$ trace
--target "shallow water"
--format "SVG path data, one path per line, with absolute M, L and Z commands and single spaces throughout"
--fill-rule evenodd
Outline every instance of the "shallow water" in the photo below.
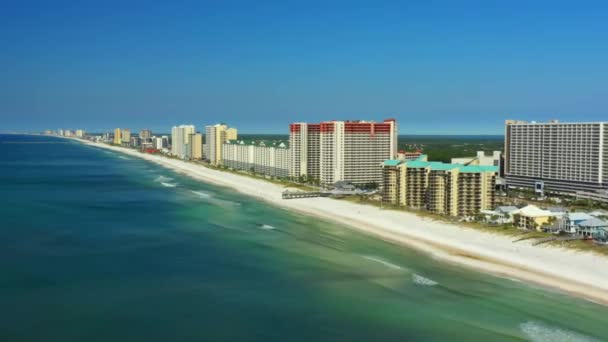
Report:
M 479 341 L 600 341 L 608 336 L 608 308 L 518 282 L 486 275 L 444 263 L 413 250 L 366 236 L 347 228 L 271 206 L 228 189 L 201 183 L 137 158 L 130 158 L 73 142 L 65 144 L 24 144 L 31 141 L 54 142 L 58 139 L 46 137 L 0 136 L 0 218 L 0 341 L 161 341 L 258 340 L 437 341 L 456 340 Z

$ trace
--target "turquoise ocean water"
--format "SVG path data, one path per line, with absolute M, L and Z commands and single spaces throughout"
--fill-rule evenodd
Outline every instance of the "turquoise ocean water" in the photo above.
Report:
M 608 308 L 511 280 L 493 277 L 437 261 L 425 254 L 378 240 L 334 224 L 277 208 L 227 189 L 198 182 L 142 160 L 56 138 L 0 135 L 0 341 L 449 341 L 608 341 Z

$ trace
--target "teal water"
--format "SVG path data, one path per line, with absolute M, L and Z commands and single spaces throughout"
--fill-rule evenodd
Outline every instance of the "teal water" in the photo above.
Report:
M 191 180 L 148 162 L 73 142 L 49 137 L 0 136 L 0 341 L 335 341 L 602 341 L 608 337 L 608 308 L 514 281 L 485 275 L 440 262 L 425 254 L 362 235 L 347 228 L 277 208 L 226 189 Z

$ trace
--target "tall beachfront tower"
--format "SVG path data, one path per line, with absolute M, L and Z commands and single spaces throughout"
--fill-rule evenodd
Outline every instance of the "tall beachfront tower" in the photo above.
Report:
M 574 193 L 578 191 L 593 191 L 608 188 L 608 127 L 606 122 L 574 123 L 561 123 L 556 120 L 542 123 L 511 120 L 506 120 L 505 125 L 505 151 L 504 172 L 508 186 L 533 188 L 540 193 L 546 191 L 562 193 Z
M 292 123 L 290 126 L 289 144 L 290 148 L 290 178 L 294 179 L 298 179 L 302 177 L 309 179 L 319 180 L 320 176 L 319 168 L 320 158 L 320 124 L 298 123 Z
M 151 130 L 147 129 L 142 129 L 139 133 L 140 140 L 141 139 L 149 140 L 152 136 L 152 134 Z
M 129 129 L 126 128 L 122 130 L 122 143 L 130 144 L 131 140 L 131 133 Z
M 122 141 L 122 133 L 120 128 L 116 128 L 114 131 L 114 135 L 113 144 L 116 145 L 121 145 Z
M 205 146 L 204 157 L 213 165 L 219 165 L 222 161 L 222 145 L 228 140 L 235 140 L 238 135 L 238 131 L 234 128 L 228 128 L 228 126 L 224 124 L 217 124 L 210 126 L 206 126 L 205 133 Z
M 178 126 L 174 126 L 172 129 L 172 137 L 171 154 L 180 158 L 185 159 L 188 151 L 187 146 L 190 134 L 194 134 L 196 131 L 194 125 L 182 125 Z
M 230 127 L 232 128 L 228 128 L 224 131 L 226 131 L 226 137 L 225 137 L 227 141 L 230 140 L 237 140 L 238 138 L 238 131 L 236 128 Z
M 189 134 L 188 138 L 187 151 L 187 158 L 190 159 L 201 160 L 203 155 L 202 150 L 203 145 L 202 134 L 198 133 L 192 133 L 194 134 Z
M 344 181 L 359 185 L 370 184 L 379 185 L 382 181 L 382 174 L 380 166 L 384 160 L 395 158 L 397 151 L 397 140 L 398 130 L 396 120 L 388 119 L 380 123 L 369 121 L 328 121 L 317 124 L 295 123 L 290 125 L 290 136 L 291 164 L 290 173 L 292 178 L 304 177 L 318 180 L 320 184 L 327 186 L 339 181 Z

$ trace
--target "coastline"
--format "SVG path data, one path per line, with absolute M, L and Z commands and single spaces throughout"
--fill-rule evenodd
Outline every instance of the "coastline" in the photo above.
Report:
M 280 193 L 286 189 L 282 186 L 245 176 L 212 169 L 181 160 L 141 153 L 135 150 L 95 143 L 78 139 L 72 139 L 87 145 L 111 150 L 150 161 L 198 180 L 226 187 L 267 202 L 275 206 L 338 223 L 384 240 L 420 250 L 444 261 L 499 276 L 521 280 L 559 291 L 608 306 L 608 258 L 593 254 L 562 249 L 550 246 L 532 246 L 529 240 L 513 243 L 509 237 L 433 220 L 402 211 L 381 209 L 373 206 L 358 204 L 326 198 L 311 198 L 292 200 L 283 200 Z

